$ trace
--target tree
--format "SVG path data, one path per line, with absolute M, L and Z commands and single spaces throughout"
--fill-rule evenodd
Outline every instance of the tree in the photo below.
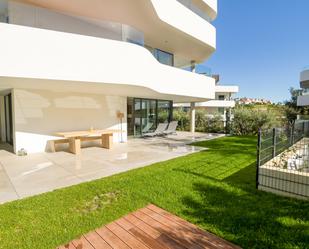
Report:
M 303 106 L 297 106 L 297 100 L 298 96 L 302 95 L 302 90 L 300 89 L 296 89 L 292 87 L 291 86 L 289 90 L 290 94 L 290 100 L 285 101 L 285 106 L 290 107 L 288 108 L 292 108 L 298 113 L 296 114 L 308 115 L 309 113 L 309 107 Z
M 301 89 L 296 89 L 292 87 L 289 88 L 290 96 L 291 96 L 290 99 L 291 100 L 285 101 L 285 105 L 292 108 L 296 109 L 300 108 L 297 105 L 297 97 L 301 95 L 302 91 Z
M 294 124 L 296 119 L 297 119 L 297 114 L 298 116 L 299 112 L 297 109 L 290 107 L 286 106 L 285 110 L 284 108 L 285 116 L 286 118 L 289 123 L 289 124 L 293 125 Z

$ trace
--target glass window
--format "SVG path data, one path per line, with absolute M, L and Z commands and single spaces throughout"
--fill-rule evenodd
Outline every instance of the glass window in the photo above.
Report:
M 130 135 L 139 136 L 144 133 L 149 132 L 156 129 L 158 123 L 170 122 L 172 119 L 172 102 L 170 101 L 149 99 L 131 98 L 127 98 L 127 112 L 128 134 Z
M 174 64 L 174 58 L 173 54 L 157 49 L 154 50 L 154 55 L 155 57 L 160 63 L 165 64 L 171 66 L 175 65 Z
M 165 101 L 159 100 L 158 103 L 158 123 L 161 123 L 170 122 L 172 118 L 171 115 L 171 102 L 169 101 Z
M 142 102 L 142 113 L 141 120 L 142 118 L 141 129 L 142 129 L 141 133 L 145 133 L 148 132 L 154 128 L 152 127 L 156 127 L 156 100 L 151 100 L 143 99 Z
M 134 135 L 141 135 L 141 120 L 142 116 L 141 105 L 141 99 L 134 99 L 134 128 Z
M 219 95 L 218 98 L 218 100 L 225 100 L 225 96 L 223 95 Z
M 133 100 L 134 102 L 133 98 L 128 98 L 127 101 L 127 115 L 128 131 L 128 135 L 134 135 L 134 116 L 133 118 L 134 111 Z

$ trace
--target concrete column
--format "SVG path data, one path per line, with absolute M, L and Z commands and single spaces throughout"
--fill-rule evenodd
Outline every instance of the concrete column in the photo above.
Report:
M 195 131 L 195 113 L 196 111 L 195 106 L 195 102 L 191 102 L 190 105 L 190 132 L 194 133 Z

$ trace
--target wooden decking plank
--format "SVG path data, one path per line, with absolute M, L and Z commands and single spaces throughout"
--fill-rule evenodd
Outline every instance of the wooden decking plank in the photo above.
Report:
M 154 211 L 147 208 L 144 208 L 140 210 L 142 212 L 149 216 L 153 219 L 160 223 L 164 226 L 168 228 L 168 230 L 176 236 L 182 239 L 182 243 L 186 243 L 185 245 L 190 248 L 192 247 L 197 248 L 215 249 L 217 248 L 214 244 L 209 242 L 210 241 L 201 241 L 201 235 L 198 235 L 194 233 L 189 229 L 185 226 L 174 222 L 155 212 Z
M 130 249 L 130 247 L 125 244 L 122 240 L 106 227 L 103 227 L 96 230 L 96 231 L 110 246 L 114 249 Z
M 201 234 L 197 233 L 191 228 L 187 228 L 189 227 L 185 224 L 175 223 L 177 222 L 173 221 L 146 207 L 140 210 L 155 220 L 168 227 L 172 230 L 171 231 L 175 233 L 189 243 L 198 247 L 203 248 L 215 249 L 218 248 L 219 244 L 215 243 L 211 240 L 206 238 L 206 240 Z
M 150 249 L 146 245 L 139 240 L 137 239 L 130 233 L 120 226 L 115 222 L 112 223 L 107 225 L 106 227 L 110 230 L 116 235 L 130 247 L 136 249 Z
M 167 235 L 175 241 L 182 245 L 186 248 L 194 249 L 211 248 L 209 247 L 202 247 L 194 243 L 194 241 L 188 239 L 188 237 L 182 232 L 176 230 L 166 225 L 161 223 L 155 219 L 154 219 L 142 211 L 144 209 L 142 209 L 135 212 L 133 213 L 137 215 L 135 216 L 142 220 L 149 225 L 153 227 L 162 233 Z
M 201 248 L 205 248 L 214 249 L 218 248 L 218 245 L 217 245 L 208 239 L 203 238 L 203 236 L 192 231 L 192 229 L 187 227 L 185 224 L 180 224 L 170 220 L 163 216 L 146 207 L 140 210 L 155 220 L 159 222 L 165 226 L 169 227 L 170 231 L 176 234 L 187 242 L 200 247 Z
M 95 249 L 88 241 L 83 235 L 80 239 L 73 240 L 72 242 L 76 248 L 77 249 Z
M 168 247 L 165 247 L 157 241 L 142 230 L 135 226 L 124 218 L 122 218 L 115 222 L 130 233 L 145 244 L 147 246 L 150 248 L 157 249 L 165 249 Z
M 151 204 L 147 206 L 147 208 L 152 210 L 173 221 L 183 225 L 187 227 L 187 228 L 191 228 L 193 233 L 200 234 L 204 237 L 201 239 L 211 241 L 212 243 L 218 247 L 225 248 L 229 249 L 227 248 L 239 249 L 240 247 L 231 243 L 231 242 L 225 240 L 211 233 L 201 229 L 195 225 L 179 217 L 168 212 L 167 211 L 152 204 Z
M 65 245 L 59 246 L 58 249 L 167 249 L 240 249 L 240 247 L 233 244 L 208 232 L 201 229 L 195 225 L 154 205 L 150 204 L 144 208 L 138 210 L 94 231 L 84 235 L 77 239 Z
M 112 248 L 98 233 L 94 231 L 95 232 L 91 232 L 85 235 L 85 237 L 89 242 L 95 249 L 112 249 Z
M 135 216 L 134 213 L 126 216 L 124 218 L 133 224 L 138 228 L 142 230 L 151 237 L 163 245 L 168 248 L 175 249 L 185 249 L 185 247 L 171 238 L 167 235 L 160 232 L 140 219 Z

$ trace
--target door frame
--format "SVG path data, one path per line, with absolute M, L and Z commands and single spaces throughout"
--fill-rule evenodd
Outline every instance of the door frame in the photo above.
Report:
M 133 133 L 132 135 L 136 137 L 141 136 L 142 126 L 140 126 L 140 128 L 139 135 L 136 134 L 135 129 L 135 117 L 136 119 L 135 112 L 135 100 L 139 100 L 140 102 L 140 110 L 142 110 L 142 102 L 143 100 L 150 101 L 156 101 L 156 105 L 155 110 L 156 114 L 155 127 L 156 128 L 158 124 L 158 102 L 160 101 L 164 101 L 169 102 L 169 106 L 170 114 L 169 112 L 168 122 L 171 122 L 173 119 L 173 101 L 169 100 L 159 99 L 143 98 L 137 97 L 127 97 L 132 99 L 132 119 L 133 124 L 130 124 L 134 126 Z M 142 120 L 140 120 L 141 125 L 142 124 Z M 142 117 L 138 117 L 141 119 L 142 119 Z M 129 124 L 129 122 L 127 122 L 128 126 Z
M 14 148 L 14 152 L 15 150 L 15 136 L 14 115 L 14 95 L 13 88 L 12 90 L 8 90 L 0 92 L 1 99 L 0 104 L 0 114 L 1 124 L 0 122 L 1 141 L 2 143 L 6 143 L 10 145 Z M 6 128 L 9 127 L 9 129 Z

